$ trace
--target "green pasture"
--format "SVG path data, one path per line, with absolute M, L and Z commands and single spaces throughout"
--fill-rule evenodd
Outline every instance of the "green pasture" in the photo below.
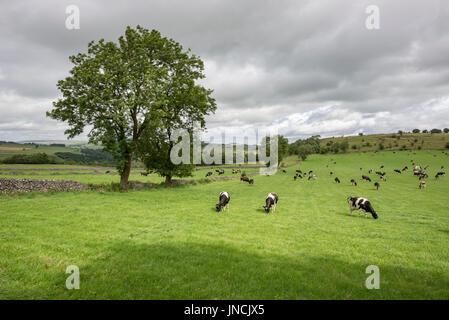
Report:
M 254 186 L 236 179 L 180 186 L 135 190 L 126 193 L 94 191 L 0 196 L 0 299 L 449 299 L 449 176 L 441 177 L 437 182 L 433 177 L 442 167 L 449 168 L 449 157 L 440 151 L 358 153 L 335 155 L 312 155 L 305 161 L 269 177 L 254 175 Z M 346 198 L 351 195 L 368 197 L 380 218 L 350 216 Z M 426 190 L 418 190 L 418 180 L 410 170 L 398 175 L 392 170 L 411 166 L 411 160 L 422 166 L 429 165 Z M 366 269 L 370 265 L 377 265 L 380 271 L 380 289 L 369 290 L 365 287 Z M 80 271 L 80 290 L 68 290 L 65 285 L 68 265 L 77 265 Z M 388 176 L 378 191 L 374 188 L 376 174 L 370 174 L 373 183 L 362 182 L 361 174 L 368 175 L 368 169 L 378 170 L 382 164 Z M 214 208 L 220 191 L 228 191 L 231 197 L 229 211 L 217 213 Z M 262 207 L 269 192 L 275 192 L 280 196 L 276 211 L 266 215 Z M 292 180 L 296 169 L 311 170 L 319 177 L 314 182 L 304 179 Z M 109 179 L 119 180 L 118 176 L 95 175 L 92 179 L 95 183 Z M 349 182 L 352 177 L 359 183 L 355 188 Z M 130 180 L 147 178 L 133 175 Z M 336 175 L 341 181 L 341 185 L 334 182 Z M 194 173 L 203 176 L 207 170 Z M 88 175 L 79 175 L 80 180 Z

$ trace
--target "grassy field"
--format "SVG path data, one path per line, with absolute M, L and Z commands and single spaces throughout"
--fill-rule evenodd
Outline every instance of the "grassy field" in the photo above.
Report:
M 28 155 L 38 153 L 47 153 L 48 155 L 52 155 L 57 152 L 70 152 L 80 154 L 79 148 L 65 147 L 54 146 L 46 145 L 41 145 L 37 148 L 32 145 L 17 144 L 9 143 L 0 143 L 0 160 L 19 154 L 24 154 Z
M 340 143 L 346 140 L 349 144 L 348 152 L 373 151 L 382 149 L 385 150 L 399 150 L 405 148 L 409 150 L 447 150 L 446 146 L 449 141 L 449 134 L 439 134 L 421 133 L 417 134 L 409 133 L 404 133 L 401 135 L 397 133 L 390 134 L 381 134 L 361 136 L 340 137 L 321 139 L 321 147 L 329 147 L 332 142 L 336 142 Z
M 90 168 L 90 170 L 78 170 L 82 168 L 75 166 L 73 170 L 67 169 L 61 169 L 52 171 L 47 168 L 43 171 L 41 167 L 42 165 L 27 165 L 25 170 L 21 169 L 21 165 L 13 169 L 0 167 L 0 178 L 13 178 L 20 179 L 24 178 L 41 179 L 71 180 L 89 184 L 102 185 L 120 182 L 120 174 L 106 174 L 106 168 Z M 164 182 L 166 179 L 155 173 L 143 176 L 139 173 L 146 171 L 142 169 L 133 169 L 129 179 L 131 181 L 149 182 L 158 184 Z M 212 178 L 221 177 L 233 177 L 238 178 L 240 174 L 232 174 L 231 169 L 224 169 L 226 173 L 220 176 L 215 172 L 215 169 L 203 169 L 194 171 L 192 176 L 181 178 L 186 180 L 193 179 L 203 179 L 208 171 L 212 171 L 213 173 Z M 242 168 L 240 171 L 249 174 L 258 172 L 259 169 L 255 168 Z M 32 170 L 33 166 L 39 167 Z M 97 174 L 93 174 L 96 169 Z M 110 168 L 108 169 L 114 171 L 114 169 Z
M 234 179 L 203 184 L 132 191 L 125 193 L 101 192 L 96 191 L 0 196 L 0 299 L 302 299 L 449 299 L 449 177 L 443 177 L 436 181 L 433 177 L 442 165 L 449 168 L 449 157 L 439 151 L 402 151 L 311 156 L 306 161 L 270 177 L 254 176 L 255 186 Z M 350 216 L 346 199 L 350 195 L 367 197 L 379 214 L 379 219 Z M 427 189 L 418 190 L 418 181 L 410 171 L 398 175 L 392 172 L 407 165 L 411 167 L 411 159 L 422 165 L 430 165 Z M 367 174 L 369 169 L 378 170 L 384 164 L 388 182 L 381 182 L 380 190 L 376 191 L 373 184 L 361 181 L 361 174 Z M 81 282 L 79 290 L 67 290 L 64 284 L 68 275 L 64 272 L 69 265 L 79 266 Z M 378 265 L 380 272 L 380 290 L 365 289 L 366 268 L 370 265 Z M 268 192 L 278 192 L 279 202 L 275 213 L 266 214 L 262 207 Z M 220 191 L 228 191 L 231 197 L 230 211 L 216 213 L 215 206 Z M 293 176 L 297 167 L 304 171 L 313 170 L 318 177 L 316 181 L 301 180 L 294 182 Z M 341 182 L 337 185 L 329 174 L 332 170 Z M 359 187 L 352 187 L 348 181 L 356 178 Z M 375 183 L 375 175 L 370 175 Z

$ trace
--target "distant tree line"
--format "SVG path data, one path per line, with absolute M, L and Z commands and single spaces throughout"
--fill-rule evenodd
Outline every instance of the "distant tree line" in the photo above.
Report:
M 49 155 L 45 153 L 37 153 L 33 154 L 20 154 L 14 155 L 5 159 L 1 162 L 5 164 L 59 164 L 63 163 L 63 160 L 55 156 Z
M 81 154 L 78 154 L 70 152 L 56 152 L 55 155 L 62 159 L 67 163 L 75 163 L 92 164 L 96 163 L 99 164 L 110 165 L 114 165 L 114 160 L 112 155 L 102 150 L 90 149 L 81 149 Z
M 419 133 L 428 133 L 430 132 L 432 134 L 445 133 L 449 133 L 449 128 L 445 128 L 441 130 L 441 129 L 434 128 L 429 131 L 430 130 L 425 129 L 421 131 L 420 129 L 414 129 L 413 128 L 412 133 L 418 134 Z M 398 133 L 403 131 L 400 130 Z

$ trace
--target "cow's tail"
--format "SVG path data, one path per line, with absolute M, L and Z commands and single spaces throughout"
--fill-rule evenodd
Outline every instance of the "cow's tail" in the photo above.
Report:
M 368 210 L 367 211 L 371 213 L 374 219 L 378 219 L 378 216 L 376 212 L 373 208 L 370 202 L 369 201 L 366 205 Z

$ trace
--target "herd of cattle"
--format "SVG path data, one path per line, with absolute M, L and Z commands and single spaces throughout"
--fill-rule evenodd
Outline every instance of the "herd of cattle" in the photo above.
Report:
M 369 212 L 375 220 L 378 218 L 378 214 L 374 209 L 368 199 L 361 197 L 348 197 L 347 200 L 349 206 L 350 214 L 355 210 L 358 210 L 358 214 L 359 216 L 362 209 L 365 213 L 365 218 Z M 417 165 L 411 160 L 413 167 L 413 175 L 418 177 L 419 181 L 418 189 L 426 188 L 426 181 L 423 180 L 429 177 L 426 171 L 429 167 L 427 164 L 423 169 L 421 166 Z M 279 199 L 278 195 L 275 193 L 270 193 L 266 196 L 264 209 L 267 214 L 270 210 L 274 212 Z M 229 193 L 224 191 L 219 193 L 219 203 L 215 205 L 217 212 L 223 211 L 229 208 L 230 197 Z M 302 179 L 307 177 L 307 180 L 316 180 L 317 176 L 312 170 L 304 172 L 298 169 L 294 177 L 293 176 L 295 182 L 298 178 Z M 385 182 L 387 181 L 386 177 L 387 173 L 384 171 L 374 171 L 381 181 Z M 248 182 L 252 186 L 254 183 L 254 179 L 250 179 L 244 175 L 241 175 L 240 181 Z M 435 174 L 435 179 L 438 180 L 441 176 L 445 176 L 445 171 L 440 171 Z M 394 169 L 393 172 L 401 174 L 409 169 L 406 165 L 402 170 Z M 370 177 L 362 174 L 362 180 L 369 182 L 373 182 Z M 357 183 L 355 179 L 351 179 L 350 182 L 352 186 L 357 186 Z M 379 191 L 380 183 L 376 181 L 373 186 Z M 339 178 L 335 176 L 334 181 L 337 183 L 341 183 Z M 225 170 L 216 170 L 219 174 L 223 174 Z M 372 174 L 374 170 L 370 169 L 367 173 Z M 334 172 L 330 171 L 330 176 L 334 176 Z M 380 165 L 380 169 L 384 169 L 384 165 Z M 207 176 L 212 175 L 212 172 L 208 172 Z M 233 168 L 233 174 L 237 173 Z M 286 170 L 282 170 L 283 173 L 287 173 Z M 444 169 L 443 165 L 440 169 Z M 360 168 L 361 172 L 364 168 Z

